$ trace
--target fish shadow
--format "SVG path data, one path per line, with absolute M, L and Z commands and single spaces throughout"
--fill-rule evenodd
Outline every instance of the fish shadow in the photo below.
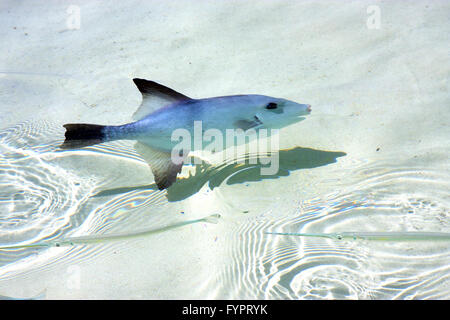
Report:
M 295 147 L 291 149 L 279 150 L 279 169 L 277 173 L 272 175 L 262 175 L 260 170 L 264 167 L 269 167 L 258 163 L 254 164 L 242 163 L 223 164 L 218 166 L 213 166 L 204 162 L 200 164 L 195 165 L 195 173 L 191 174 L 187 177 L 178 178 L 176 183 L 167 189 L 167 198 L 169 202 L 173 202 L 183 200 L 195 194 L 207 183 L 211 190 L 219 186 L 224 182 L 228 185 L 240 184 L 260 181 L 268 179 L 276 179 L 289 175 L 291 171 L 314 168 L 324 166 L 336 162 L 338 158 L 347 155 L 343 152 L 324 151 L 308 148 Z M 155 184 L 140 186 L 115 188 L 113 189 L 103 190 L 92 197 L 111 196 L 137 190 L 159 190 Z

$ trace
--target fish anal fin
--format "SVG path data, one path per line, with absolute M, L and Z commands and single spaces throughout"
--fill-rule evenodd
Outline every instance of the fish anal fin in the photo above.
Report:
M 134 146 L 136 151 L 141 155 L 150 167 L 154 176 L 155 182 L 159 190 L 163 190 L 171 186 L 176 180 L 178 173 L 180 173 L 182 168 L 184 159 L 186 158 L 187 154 L 183 154 L 175 163 L 171 157 L 171 153 L 169 152 L 158 150 L 147 145 L 141 142 L 137 142 Z

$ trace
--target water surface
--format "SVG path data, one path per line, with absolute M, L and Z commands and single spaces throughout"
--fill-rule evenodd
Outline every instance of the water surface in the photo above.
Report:
M 348 232 L 403 233 L 413 232 L 450 233 L 450 168 L 449 59 L 449 5 L 446 1 L 380 4 L 381 28 L 372 30 L 366 25 L 368 1 L 344 4 L 300 1 L 266 1 L 256 7 L 251 2 L 194 2 L 134 1 L 106 7 L 100 3 L 73 3 L 81 8 L 81 29 L 67 29 L 67 7 L 59 2 L 37 5 L 12 1 L 5 3 L 1 15 L 3 40 L 8 44 L 0 66 L 0 246 L 25 245 L 74 237 L 132 233 L 137 230 L 155 229 L 218 214 L 222 217 L 217 225 L 200 222 L 142 237 L 102 243 L 48 248 L 38 247 L 0 250 L 0 296 L 20 298 L 44 297 L 51 299 L 440 299 L 450 299 L 450 247 L 448 241 L 379 241 L 270 235 L 266 232 L 323 234 Z M 261 176 L 259 166 L 211 159 L 199 165 L 185 166 L 178 182 L 166 191 L 157 190 L 147 164 L 135 152 L 131 140 L 108 143 L 79 150 L 59 150 L 65 134 L 61 124 L 72 122 L 115 124 L 128 122 L 142 99 L 130 80 L 134 77 L 153 79 L 195 98 L 255 92 L 312 104 L 313 112 L 306 120 L 280 130 L 280 170 L 273 176 Z M 50 7 L 53 14 L 45 21 Z

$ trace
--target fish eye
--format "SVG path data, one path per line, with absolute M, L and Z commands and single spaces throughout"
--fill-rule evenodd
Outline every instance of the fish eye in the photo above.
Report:
M 276 103 L 272 102 L 271 102 L 267 104 L 265 108 L 270 110 L 272 109 L 276 109 L 278 106 Z

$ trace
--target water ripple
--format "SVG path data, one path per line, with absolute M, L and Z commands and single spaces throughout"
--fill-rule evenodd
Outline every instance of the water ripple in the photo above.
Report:
M 247 299 L 445 299 L 449 298 L 450 250 L 447 242 L 373 242 L 269 235 L 265 232 L 336 233 L 341 232 L 449 232 L 450 198 L 448 194 L 450 175 L 442 160 L 432 155 L 399 161 L 396 157 L 358 161 L 343 153 L 296 147 L 280 153 L 280 173 L 272 176 L 261 176 L 258 165 L 235 163 L 235 159 L 216 164 L 206 163 L 184 168 L 179 180 L 168 190 L 160 191 L 148 184 L 151 175 L 148 167 L 127 142 L 104 144 L 74 151 L 59 151 L 63 131 L 60 126 L 46 122 L 23 123 L 0 132 L 0 245 L 25 244 L 67 236 L 98 235 L 171 224 L 196 211 L 217 209 L 224 218 L 220 238 L 223 243 L 215 268 L 202 283 L 203 296 L 214 298 Z M 0 250 L 0 275 L 2 279 L 35 271 L 49 270 L 59 264 L 78 263 L 109 254 L 118 247 L 127 248 L 130 244 L 121 243 L 68 248 Z M 246 155 L 246 161 L 256 155 Z
M 125 183 L 129 183 L 140 175 L 139 169 L 149 172 L 147 166 L 128 143 L 107 144 L 74 151 L 62 151 L 58 148 L 63 136 L 62 126 L 45 121 L 24 122 L 0 132 L 0 242 L 1 246 L 30 244 L 46 240 L 55 239 L 70 235 L 100 234 L 115 231 L 133 230 L 136 226 L 143 227 L 171 223 L 171 218 L 166 215 L 149 215 L 149 211 L 160 212 L 166 210 L 164 193 L 157 190 L 134 190 L 116 195 L 93 197 L 100 190 Z M 64 257 L 80 261 L 98 253 L 95 248 L 67 248 L 60 250 L 51 250 L 35 248 L 0 251 L 0 267 L 3 275 L 12 270 L 19 269 L 18 264 L 24 266 L 36 264 L 44 257 L 52 260 L 47 251 L 51 251 L 59 261 Z M 134 162 L 133 172 L 126 176 L 122 174 L 130 162 Z
M 449 173 L 435 168 L 440 164 L 431 163 L 427 166 L 388 160 L 383 161 L 367 162 L 363 165 L 354 170 L 355 179 L 333 192 L 298 202 L 297 211 L 287 210 L 283 213 L 269 205 L 258 213 L 244 218 L 236 216 L 229 237 L 228 259 L 232 262 L 220 272 L 214 281 L 231 283 L 232 290 L 227 292 L 217 292 L 217 297 L 225 298 L 240 297 L 250 299 L 434 299 L 448 299 L 450 295 L 449 287 L 450 252 L 448 242 L 421 242 L 357 241 L 289 236 L 268 235 L 264 232 L 330 233 L 347 232 L 449 232 L 450 200 L 448 193 L 450 177 Z
M 70 219 L 88 199 L 94 187 L 92 181 L 81 178 L 46 159 L 46 155 L 42 150 L 48 150 L 51 143 L 42 143 L 34 148 L 28 146 L 37 141 L 42 142 L 39 138 L 43 131 L 48 129 L 45 123 L 36 123 L 39 125 L 20 125 L 4 131 L 0 134 L 0 243 L 4 245 L 21 243 L 26 244 L 50 237 L 55 237 L 71 227 Z M 1 255 L 0 264 L 4 264 L 11 259 Z

